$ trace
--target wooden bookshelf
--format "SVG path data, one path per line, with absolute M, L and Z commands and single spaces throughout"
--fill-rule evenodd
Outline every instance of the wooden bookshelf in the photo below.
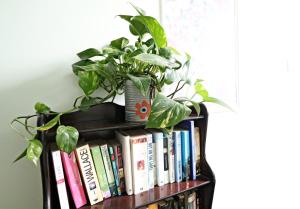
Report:
M 193 190 L 199 194 L 200 198 L 200 209 L 211 209 L 212 205 L 215 183 L 215 177 L 209 165 L 206 160 L 205 154 L 206 134 L 207 128 L 208 114 L 205 106 L 201 103 L 201 113 L 198 117 L 194 110 L 191 115 L 187 120 L 194 120 L 195 126 L 199 127 L 201 139 L 200 143 L 201 155 L 201 175 L 197 177 L 197 180 L 191 181 L 185 181 L 178 183 L 167 184 L 163 186 L 155 188 L 137 195 L 113 197 L 105 200 L 101 203 L 93 206 L 87 205 L 81 208 L 85 209 L 136 209 L 147 205 L 181 193 L 186 193 Z M 133 123 L 125 122 L 125 107 L 112 103 L 105 103 L 100 105 L 95 106 L 84 112 L 80 111 L 67 114 L 61 118 L 62 123 L 66 125 L 71 125 L 77 128 L 80 134 L 79 144 L 87 143 L 94 140 L 109 139 L 114 138 L 114 130 L 119 129 L 127 129 L 144 128 L 146 124 L 140 123 Z M 51 156 L 51 148 L 55 141 L 55 132 L 51 130 L 47 132 L 39 132 L 38 137 L 44 145 L 40 162 L 41 164 L 41 172 L 43 188 L 43 209 L 60 209 Z M 40 114 L 38 120 L 38 126 L 42 125 L 48 122 L 54 115 L 50 115 Z M 69 193 L 71 209 L 76 209 L 72 202 L 72 198 Z

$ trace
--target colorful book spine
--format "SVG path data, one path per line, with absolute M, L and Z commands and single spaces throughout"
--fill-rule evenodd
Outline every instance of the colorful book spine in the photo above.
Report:
M 164 184 L 170 183 L 169 182 L 169 167 L 168 152 L 168 135 L 166 134 L 164 134 L 163 139 L 163 146 L 164 162 Z
M 105 169 L 108 182 L 108 183 L 110 190 L 111 196 L 113 196 L 117 195 L 116 190 L 117 192 L 115 182 L 114 175 L 111 162 L 109 153 L 107 144 L 102 144 L 104 145 L 100 145 L 101 155 L 102 153 L 103 162 Z
M 182 164 L 182 177 L 184 180 L 188 180 L 190 175 L 190 154 L 189 137 L 189 131 L 187 130 L 182 130 L 181 133 L 181 142 Z
M 132 195 L 133 193 L 132 177 L 131 158 L 130 142 L 130 138 L 128 134 L 121 132 L 117 131 L 115 132 L 116 136 L 116 137 L 121 144 L 122 148 L 123 165 L 124 169 L 125 182 L 125 187 L 127 195 Z
M 175 163 L 174 161 L 175 167 L 175 181 L 177 182 L 181 182 L 182 180 L 182 163 L 181 156 L 182 158 L 181 143 L 181 131 L 175 130 L 177 131 L 173 131 L 172 135 L 174 140 L 174 144 L 175 158 Z
M 133 180 L 133 193 L 136 194 L 143 192 L 148 190 L 148 174 L 147 153 L 147 138 L 144 134 L 140 136 L 130 137 L 131 145 L 131 152 Z
M 152 134 L 148 134 L 148 133 L 146 134 L 147 140 L 147 146 L 148 150 L 147 154 L 148 164 L 148 185 L 149 189 L 155 188 L 154 187 L 154 177 L 153 160 L 153 143 Z
M 175 182 L 175 158 L 174 153 L 175 155 L 174 150 L 174 137 L 173 139 L 172 134 L 168 135 L 168 157 L 169 173 L 169 182 L 171 183 Z
M 101 190 L 104 198 L 109 198 L 111 195 L 107 179 L 106 174 L 102 157 L 100 149 L 101 148 L 97 145 L 98 146 L 93 146 L 91 147 L 91 151 L 95 167 Z
M 163 133 L 161 132 L 153 132 L 152 134 L 154 142 L 155 142 L 155 146 L 156 162 L 156 173 L 157 185 L 160 186 L 164 185 L 164 154 L 163 137 Z
M 54 170 L 57 186 L 58 193 L 61 209 L 69 209 L 69 204 L 66 187 L 64 176 L 64 173 L 61 158 L 60 151 L 52 151 L 52 155 Z
M 108 144 L 108 149 L 110 157 L 111 163 L 112 168 L 115 181 L 115 189 L 116 194 L 120 196 L 121 195 L 121 191 L 119 183 L 119 179 L 117 163 L 115 155 L 113 146 L 109 145 Z
M 196 146 L 195 145 L 196 155 L 196 176 L 200 176 L 201 172 L 201 148 L 200 144 L 201 142 L 200 131 L 199 127 L 195 127 L 194 129 L 194 133 Z
M 114 151 L 116 159 L 117 166 L 118 170 L 119 184 L 120 189 L 121 193 L 124 193 L 125 191 L 125 182 L 124 169 L 123 162 L 122 151 L 122 147 L 120 143 L 116 143 L 113 147 L 114 147 Z
M 102 192 L 101 192 L 99 183 L 95 169 L 90 151 L 89 146 L 90 145 L 83 145 L 85 146 L 77 147 L 76 152 L 77 158 L 81 172 L 85 185 L 86 190 L 90 201 L 90 204 L 93 205 L 103 200 Z
M 87 203 L 87 200 L 84 191 L 83 185 L 81 179 L 80 174 L 76 160 L 76 157 L 74 151 L 70 154 L 64 153 L 66 152 L 61 152 L 61 157 L 64 169 L 68 183 L 76 209 L 81 207 Z

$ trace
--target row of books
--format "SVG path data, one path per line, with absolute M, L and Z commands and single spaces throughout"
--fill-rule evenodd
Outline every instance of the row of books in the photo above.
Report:
M 65 209 L 69 208 L 69 204 L 65 180 L 67 178 L 67 184 L 73 199 L 76 208 L 80 208 L 87 203 L 86 193 L 91 205 L 96 204 L 106 198 L 127 193 L 127 195 L 137 194 L 152 189 L 155 185 L 160 186 L 168 183 L 179 182 L 190 179 L 195 180 L 197 175 L 200 175 L 200 135 L 199 128 L 194 126 L 194 121 L 184 121 L 169 135 L 157 130 L 128 130 L 115 132 L 115 139 L 107 140 L 98 140 L 97 142 L 102 144 L 89 143 L 79 147 L 69 155 L 59 151 L 52 151 L 53 162 L 59 197 L 61 208 Z
M 170 197 L 156 203 L 151 204 L 145 207 L 139 208 L 142 209 L 195 209 L 200 208 L 199 201 L 199 196 L 196 195 L 196 192 L 192 192 L 186 196 L 183 194 L 176 195 L 172 197 Z

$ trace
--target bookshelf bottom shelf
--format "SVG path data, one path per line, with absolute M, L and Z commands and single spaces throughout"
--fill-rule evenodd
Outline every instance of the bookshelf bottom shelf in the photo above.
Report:
M 135 195 L 126 196 L 128 195 L 114 197 L 107 199 L 100 203 L 92 206 L 85 206 L 79 209 L 133 209 L 149 205 L 150 204 L 169 197 L 188 191 L 192 190 L 210 183 L 210 181 L 206 180 L 194 180 L 192 181 L 185 181 L 178 183 L 167 184 L 163 186 L 157 187 L 148 191 Z

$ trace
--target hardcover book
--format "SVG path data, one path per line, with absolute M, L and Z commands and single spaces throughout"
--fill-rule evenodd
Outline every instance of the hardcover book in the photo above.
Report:
M 61 157 L 63 165 L 63 166 L 70 189 L 74 203 L 76 208 L 80 208 L 81 207 L 87 203 L 86 197 L 84 191 L 83 185 L 81 179 L 80 174 L 76 160 L 76 157 L 74 152 L 73 151 L 70 155 L 64 152 L 61 152 Z
M 120 196 L 121 195 L 121 191 L 119 183 L 119 177 L 117 163 L 115 155 L 113 146 L 110 144 L 108 144 L 108 149 L 110 157 L 111 163 L 112 168 L 115 181 L 115 184 L 116 194 Z
M 91 206 L 103 200 L 102 191 L 101 193 L 100 187 L 95 168 L 93 162 L 90 150 L 89 145 L 83 145 L 85 146 L 78 147 L 76 150 L 76 154 L 79 165 L 83 179 L 85 186 L 90 202 Z
M 168 142 L 169 144 L 168 136 L 167 134 L 163 134 L 163 146 L 164 162 L 164 184 L 170 183 L 169 182 L 169 167 L 168 150 Z
M 189 131 L 187 130 L 182 130 L 181 133 L 181 150 L 182 156 L 181 161 L 182 159 L 182 179 L 184 180 L 188 180 L 190 175 L 190 154 L 189 137 Z
M 109 187 L 104 166 L 102 155 L 100 149 L 101 148 L 97 145 L 94 145 L 90 147 L 96 171 L 102 193 L 104 198 L 108 198 L 111 196 Z
M 200 145 L 201 141 L 200 131 L 199 127 L 195 127 L 194 129 L 194 133 L 196 146 L 195 145 L 196 157 L 196 176 L 199 176 L 201 172 L 201 167 L 200 169 L 201 163 L 201 149 Z
M 182 161 L 181 159 L 182 155 L 181 148 L 181 131 L 177 130 L 174 130 L 172 134 L 174 141 L 175 159 L 175 163 L 174 161 L 175 167 L 175 181 L 177 182 L 181 182 L 182 180 Z
M 66 187 L 64 176 L 64 173 L 61 158 L 60 151 L 56 150 L 58 151 L 52 151 L 52 155 L 54 170 L 57 187 L 60 205 L 61 207 L 61 209 L 69 209 L 69 204 Z
M 168 140 L 168 157 L 169 173 L 169 182 L 171 183 L 175 182 L 175 161 L 174 144 L 174 139 L 172 135 L 173 134 L 171 134 L 167 136 Z
M 154 188 L 154 174 L 155 176 L 153 165 L 153 141 L 152 134 L 148 133 L 146 133 L 147 138 L 148 150 L 147 154 L 148 164 L 148 183 L 149 189 L 150 189 Z
M 157 185 L 160 186 L 164 185 L 164 154 L 163 137 L 163 133 L 161 132 L 155 131 L 151 131 L 153 138 L 154 143 L 155 141 L 155 156 L 156 162 L 155 160 L 156 169 L 156 173 Z

